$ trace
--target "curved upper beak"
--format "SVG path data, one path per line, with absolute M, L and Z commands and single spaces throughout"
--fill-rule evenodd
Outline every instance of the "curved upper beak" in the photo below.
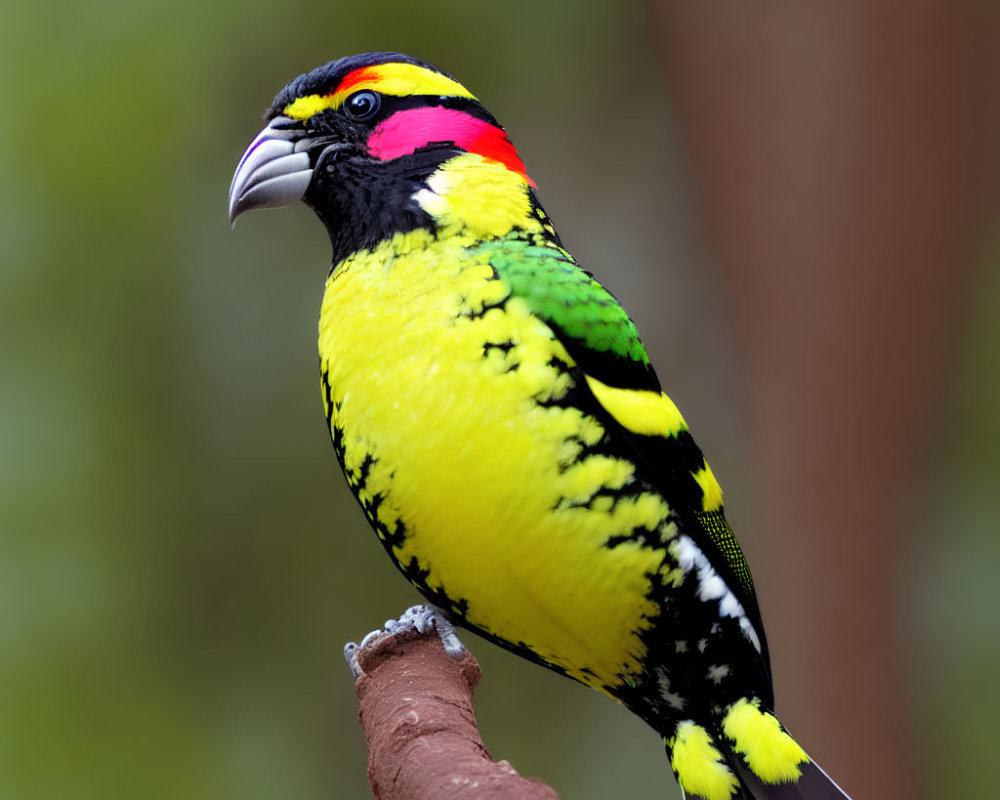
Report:
M 308 150 L 316 144 L 291 118 L 280 116 L 271 120 L 246 149 L 235 172 L 229 194 L 229 218 L 232 225 L 243 212 L 258 208 L 283 207 L 303 198 L 314 173 Z

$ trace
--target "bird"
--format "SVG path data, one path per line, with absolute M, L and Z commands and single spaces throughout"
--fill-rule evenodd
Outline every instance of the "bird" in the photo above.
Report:
M 847 797 L 775 717 L 769 653 L 751 571 L 724 513 L 722 490 L 676 405 L 662 389 L 634 323 L 617 299 L 565 249 L 505 128 L 465 86 L 433 64 L 400 53 L 378 52 L 339 58 L 299 76 L 280 90 L 265 115 L 266 124 L 240 159 L 229 191 L 229 222 L 250 210 L 306 203 L 328 231 L 333 253 L 319 319 L 320 387 L 332 444 L 347 482 L 389 557 L 435 610 L 495 644 L 612 697 L 644 720 L 661 738 L 683 795 L 692 800 L 824 800 Z

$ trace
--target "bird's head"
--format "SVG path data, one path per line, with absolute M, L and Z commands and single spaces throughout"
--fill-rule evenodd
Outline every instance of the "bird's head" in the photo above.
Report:
M 268 123 L 247 148 L 234 175 L 229 197 L 230 221 L 251 209 L 284 206 L 301 199 L 314 209 L 329 231 L 336 257 L 370 246 L 395 233 L 435 225 L 460 212 L 476 221 L 489 207 L 493 216 L 510 206 L 510 213 L 528 213 L 535 203 L 526 169 L 502 127 L 466 88 L 441 70 L 425 62 L 395 53 L 373 53 L 339 59 L 298 77 L 280 91 L 265 116 Z M 479 197 L 471 203 L 457 195 L 475 183 Z M 486 228 L 499 225 L 493 218 L 481 219 Z M 490 197 L 500 190 L 507 198 Z

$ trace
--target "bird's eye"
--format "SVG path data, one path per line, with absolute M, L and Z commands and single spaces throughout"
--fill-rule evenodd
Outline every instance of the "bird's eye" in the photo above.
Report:
M 365 119 L 370 117 L 378 111 L 381 101 L 380 96 L 375 92 L 368 90 L 362 90 L 351 95 L 345 100 L 344 107 L 348 114 L 356 119 Z

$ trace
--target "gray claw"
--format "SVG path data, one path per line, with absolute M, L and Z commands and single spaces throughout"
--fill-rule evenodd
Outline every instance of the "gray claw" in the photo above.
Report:
M 465 651 L 465 647 L 459 639 L 455 627 L 442 610 L 432 605 L 416 605 L 408 609 L 395 624 L 397 629 L 390 632 L 398 633 L 411 628 L 421 634 L 427 634 L 432 631 L 436 631 L 447 654 L 452 657 L 459 658 Z
M 434 624 L 445 651 L 451 658 L 459 658 L 465 653 L 466 649 L 458 636 L 454 624 L 439 609 L 434 609 L 436 613 L 434 617 Z
M 458 636 L 455 627 L 442 610 L 430 605 L 419 605 L 408 608 L 397 620 L 388 619 L 383 628 L 372 631 L 365 635 L 359 645 L 351 641 L 345 645 L 344 655 L 355 679 L 364 674 L 357 661 L 357 653 L 377 637 L 387 634 L 404 637 L 415 632 L 422 635 L 428 634 L 432 631 L 436 632 L 446 653 L 452 658 L 460 658 L 466 650 Z
M 358 663 L 357 658 L 357 654 L 360 648 L 358 644 L 354 642 L 347 642 L 344 647 L 344 657 L 355 679 L 359 678 L 365 674 Z

